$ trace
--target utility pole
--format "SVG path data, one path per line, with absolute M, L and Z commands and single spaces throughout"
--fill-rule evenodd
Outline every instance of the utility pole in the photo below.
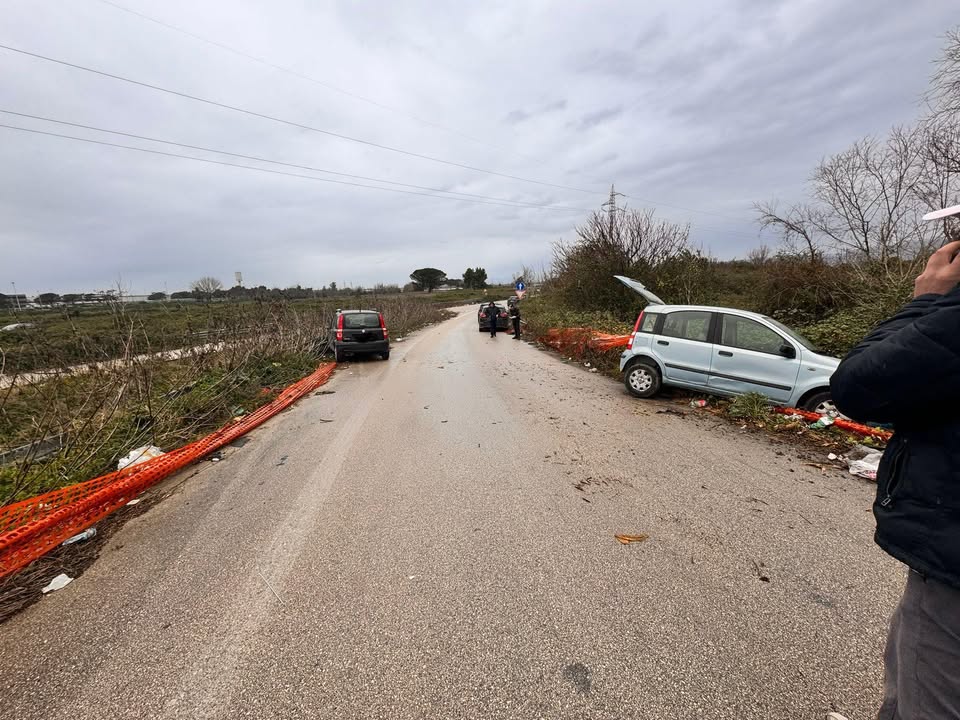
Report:
M 624 194 L 616 192 L 613 183 L 610 190 L 609 200 L 601 206 L 607 211 L 608 217 L 608 240 L 614 240 L 616 222 L 615 221 L 615 213 L 620 210 L 617 206 L 616 201 L 617 196 L 624 197 Z

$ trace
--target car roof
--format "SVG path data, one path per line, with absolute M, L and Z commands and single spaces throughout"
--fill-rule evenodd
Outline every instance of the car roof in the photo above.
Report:
M 338 313 L 341 314 L 349 314 L 364 313 L 368 313 L 375 314 L 379 312 L 378 310 L 368 309 L 362 310 L 339 310 Z
M 767 320 L 767 317 L 759 313 L 734 308 L 711 306 L 687 305 L 649 305 L 644 308 L 644 312 L 661 313 L 680 311 L 699 311 L 728 313 L 750 318 L 757 319 Z

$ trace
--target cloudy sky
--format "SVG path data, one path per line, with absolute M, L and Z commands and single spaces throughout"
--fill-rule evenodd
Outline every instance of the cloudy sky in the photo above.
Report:
M 953 0 L 872 0 L 705 0 L 632 2 L 508 0 L 503 2 L 271 0 L 1 0 L 0 44 L 283 120 L 267 120 L 0 48 L 0 109 L 288 164 L 279 165 L 0 113 L 3 124 L 274 171 L 270 173 L 0 128 L 0 292 L 86 291 L 121 285 L 131 293 L 182 289 L 199 276 L 214 275 L 230 286 L 234 271 L 243 271 L 245 285 L 277 286 L 403 282 L 413 268 L 430 265 L 458 277 L 466 266 L 484 265 L 493 279 L 508 279 L 519 266 L 549 263 L 551 242 L 573 235 L 573 227 L 604 201 L 612 181 L 630 206 L 655 207 L 660 216 L 691 224 L 694 241 L 718 257 L 740 256 L 761 242 L 750 208 L 754 200 L 799 200 L 814 163 L 861 137 L 914 118 L 945 28 L 958 21 Z M 424 194 L 419 195 L 338 184 L 332 180 Z M 385 150 L 318 131 L 341 135 L 403 151 Z M 448 195 L 409 186 L 468 194 Z

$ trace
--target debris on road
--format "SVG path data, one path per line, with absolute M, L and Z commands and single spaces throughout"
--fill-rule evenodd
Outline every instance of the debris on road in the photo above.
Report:
M 288 458 L 288 455 L 283 455 L 275 466 L 279 467 L 285 465 Z
M 210 456 L 209 461 L 216 463 L 222 460 L 223 456 L 221 452 L 217 451 Z
M 117 469 L 122 470 L 127 467 L 133 466 L 160 456 L 164 454 L 162 450 L 155 446 L 150 445 L 140 447 L 130 451 L 127 455 L 119 459 Z
M 829 453 L 827 457 L 828 460 L 833 461 L 837 460 L 838 456 L 834 453 Z
M 847 456 L 848 469 L 850 474 L 870 480 L 876 481 L 879 464 L 883 454 L 882 452 L 862 445 L 857 445 Z
M 757 575 L 761 582 L 770 583 L 770 578 L 764 573 L 762 569 L 764 566 L 764 562 L 757 563 L 756 561 L 752 561 Z
M 135 498 L 126 503 L 127 506 L 133 506 L 141 502 L 141 498 Z
M 812 429 L 823 429 L 828 427 L 834 424 L 834 419 L 827 415 L 823 415 L 815 422 L 808 426 Z
M 624 545 L 643 542 L 649 538 L 649 535 L 641 533 L 639 534 L 617 534 L 614 536 L 617 541 Z
M 313 394 L 316 396 L 329 395 L 335 394 L 336 391 L 332 390 L 319 390 L 321 391 L 317 391 Z
M 67 546 L 79 542 L 87 540 L 95 536 L 97 532 L 95 527 L 90 527 L 82 532 L 71 537 L 65 540 L 60 544 L 63 546 Z
M 62 573 L 53 578 L 53 579 L 48 585 L 42 588 L 42 593 L 45 594 L 62 589 L 72 582 L 74 578 Z
M 694 408 L 704 408 L 708 406 L 708 401 L 704 399 L 695 399 L 690 401 L 690 406 Z
M 668 414 L 675 415 L 681 417 L 686 417 L 686 413 L 672 408 L 667 408 L 656 411 L 656 414 Z

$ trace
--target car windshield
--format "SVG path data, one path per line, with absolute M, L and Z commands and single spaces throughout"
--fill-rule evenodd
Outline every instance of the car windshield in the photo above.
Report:
M 379 315 L 375 313 L 352 313 L 343 315 L 343 326 L 347 329 L 375 328 L 379 328 L 380 324 Z
M 773 324 L 778 329 L 789 337 L 797 342 L 807 349 L 813 352 L 819 352 L 819 351 L 815 344 L 797 332 L 793 330 L 776 320 L 767 316 L 763 316 L 765 320 Z

